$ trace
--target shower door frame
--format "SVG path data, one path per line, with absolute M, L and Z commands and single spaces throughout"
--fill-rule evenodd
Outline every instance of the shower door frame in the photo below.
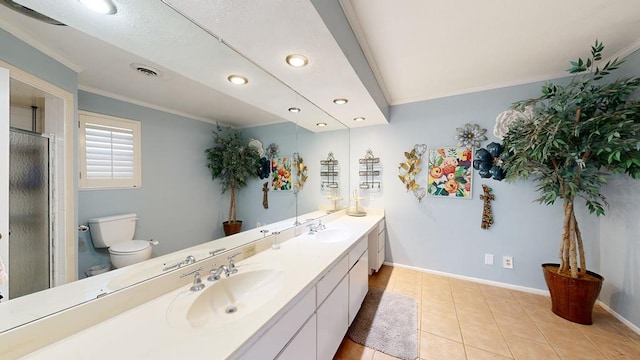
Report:
M 7 151 L 0 151 L 0 231 L 3 237 L 0 241 L 0 255 L 8 255 L 6 242 L 8 238 L 8 176 L 1 176 L 9 171 L 9 92 L 4 90 L 4 82 L 8 88 L 10 79 L 14 79 L 47 93 L 51 106 L 45 110 L 45 133 L 53 135 L 50 152 L 57 155 L 54 162 L 51 166 L 54 170 L 53 177 L 53 196 L 55 204 L 51 214 L 53 246 L 53 260 L 52 265 L 54 269 L 52 286 L 57 286 L 76 280 L 78 276 L 77 265 L 77 207 L 76 202 L 77 176 L 75 156 L 77 129 L 75 95 L 22 70 L 0 60 L 0 114 L 4 114 L 6 109 L 6 122 L 0 123 L 0 149 Z M 6 297 L 8 286 L 0 285 L 0 289 Z M 6 264 L 8 260 L 4 259 Z

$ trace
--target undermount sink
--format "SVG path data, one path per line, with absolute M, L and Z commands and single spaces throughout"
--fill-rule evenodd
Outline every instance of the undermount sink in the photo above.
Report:
M 312 241 L 323 242 L 341 242 L 351 238 L 351 234 L 348 230 L 337 228 L 333 228 L 335 229 L 330 229 L 320 230 L 312 236 Z
M 231 321 L 247 316 L 267 302 L 283 288 L 283 273 L 279 270 L 267 269 L 265 270 L 256 270 L 245 272 L 239 272 L 229 277 L 224 277 L 214 282 L 205 281 L 205 289 L 201 291 L 184 293 L 178 295 L 169 308 L 167 318 L 170 324 L 190 328 L 201 328 L 207 326 L 222 326 Z

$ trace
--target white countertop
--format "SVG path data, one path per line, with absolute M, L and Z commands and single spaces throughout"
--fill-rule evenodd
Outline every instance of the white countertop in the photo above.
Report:
M 176 316 L 168 312 L 172 305 L 200 294 L 213 284 L 205 280 L 208 268 L 201 273 L 206 289 L 199 292 L 189 292 L 189 286 L 184 286 L 41 349 L 26 356 L 30 359 L 117 359 L 121 358 L 150 359 L 189 358 L 224 359 L 237 357 L 271 325 L 330 269 L 361 237 L 369 232 L 383 217 L 383 213 L 372 212 L 366 217 L 343 216 L 326 224 L 327 229 L 345 229 L 352 235 L 340 242 L 315 242 L 313 236 L 304 234 L 282 243 L 279 250 L 268 249 L 242 261 L 237 262 L 238 274 L 265 269 L 277 269 L 282 271 L 282 287 L 271 299 L 246 315 L 235 313 L 237 319 L 220 324 L 210 323 L 197 329 L 175 321 Z

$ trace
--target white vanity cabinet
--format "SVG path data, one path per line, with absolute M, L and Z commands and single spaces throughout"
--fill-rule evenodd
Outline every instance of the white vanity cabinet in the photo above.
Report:
M 378 222 L 377 226 L 368 234 L 369 257 L 368 255 L 371 273 L 379 271 L 385 259 L 386 231 L 384 219 L 383 219 Z
M 252 360 L 275 359 L 285 346 L 287 347 L 283 353 L 296 341 L 304 342 L 310 335 L 308 332 L 313 328 L 313 337 L 315 340 L 315 326 L 307 327 L 315 316 L 314 312 L 316 308 L 315 295 L 316 295 L 315 288 L 311 288 L 304 297 L 288 311 L 264 334 L 243 354 L 236 358 Z M 303 351 L 308 349 L 299 350 L 300 345 L 296 344 L 288 351 L 290 356 L 296 353 L 298 359 L 311 359 L 315 356 L 315 352 Z M 296 334 L 303 335 L 299 340 Z M 306 332 L 302 332 L 306 327 Z
M 368 291 L 368 279 L 369 265 L 367 245 L 368 245 L 367 237 L 364 237 L 359 240 L 357 244 L 349 253 L 350 270 L 349 271 L 349 304 L 348 323 L 350 326 L 357 314 Z
M 316 337 L 317 315 L 314 313 L 310 319 L 305 324 L 278 357 L 277 360 L 291 360 L 310 359 L 314 359 L 316 355 Z
M 347 274 L 349 269 L 348 256 L 344 256 L 318 283 L 317 288 L 317 299 L 318 303 L 317 316 L 317 360 L 328 360 L 332 359 L 341 342 L 348 328 L 348 301 L 349 291 Z

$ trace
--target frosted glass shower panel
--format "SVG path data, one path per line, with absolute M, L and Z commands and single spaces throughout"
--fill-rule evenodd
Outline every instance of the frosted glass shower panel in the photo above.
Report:
M 49 203 L 50 199 L 49 184 L 49 139 L 39 135 L 12 129 L 10 133 L 9 206 L 9 294 L 10 298 L 14 298 L 49 288 L 50 284 L 50 257 L 49 252 L 50 236 Z

